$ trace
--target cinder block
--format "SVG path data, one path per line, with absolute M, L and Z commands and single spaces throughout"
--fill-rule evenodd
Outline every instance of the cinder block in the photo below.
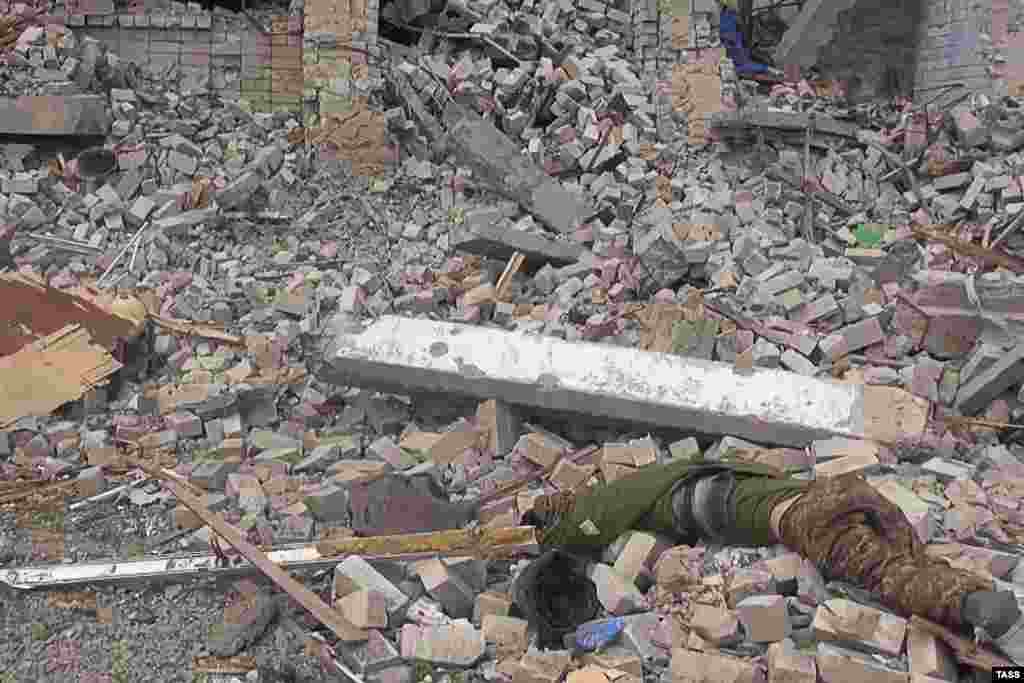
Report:
M 948 646 L 934 635 L 912 624 L 907 631 L 907 650 L 909 662 L 910 673 L 915 676 L 925 676 L 948 681 L 956 681 L 958 677 L 958 667 L 955 659 Z
M 885 653 L 898 656 L 901 651 L 907 626 L 907 620 L 897 616 L 843 599 L 827 600 L 824 606 L 816 611 L 812 627 L 818 640 L 860 640 Z
M 360 628 L 385 628 L 387 624 L 387 618 L 386 601 L 382 593 L 371 589 L 360 589 L 342 597 L 336 601 L 335 606 L 341 611 L 342 615 L 354 625 Z
M 771 644 L 768 649 L 768 672 L 769 680 L 773 683 L 816 683 L 817 677 L 817 666 L 814 656 L 797 653 L 793 640 L 787 639 L 780 642 Z
M 791 631 L 791 625 L 785 599 L 782 595 L 749 596 L 737 605 L 737 612 L 744 626 L 748 639 L 754 642 L 769 643 L 778 642 L 788 637 Z
M 700 652 L 675 647 L 672 651 L 669 673 L 672 681 L 698 681 L 738 683 L 754 683 L 762 679 L 758 669 L 750 662 L 724 655 Z
M 473 590 L 447 567 L 439 558 L 422 561 L 416 565 L 417 572 L 428 593 L 441 604 L 447 614 L 454 618 L 469 618 L 473 614 L 475 598 Z

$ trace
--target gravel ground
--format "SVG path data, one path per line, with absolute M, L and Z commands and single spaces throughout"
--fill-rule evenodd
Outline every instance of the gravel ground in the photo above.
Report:
M 208 647 L 211 636 L 222 623 L 225 605 L 237 597 L 238 580 L 205 578 L 185 582 L 165 583 L 139 582 L 132 585 L 92 586 L 80 591 L 15 591 L 5 588 L 0 606 L 0 683 L 36 683 L 80 681 L 84 683 L 174 682 L 203 680 L 193 672 L 194 658 L 211 655 Z M 92 561 L 104 558 L 133 557 L 166 532 L 168 514 L 161 503 L 144 507 L 125 502 L 97 504 L 84 513 L 66 515 L 63 538 L 64 560 L 75 557 Z M 285 594 L 274 591 L 279 607 L 277 618 L 260 638 L 241 653 L 255 659 L 260 671 L 260 681 L 313 681 L 337 679 L 324 676 L 318 660 L 303 653 L 313 623 Z M 0 512 L 0 568 L 51 559 L 55 546 L 42 547 L 13 512 Z M 306 585 L 329 598 L 329 576 L 299 576 Z M 178 553 L 182 549 L 169 542 L 153 552 Z M 275 590 L 257 576 L 264 593 Z
M 50 595 L 41 592 L 9 596 L 4 600 L 4 625 L 0 640 L 0 670 L 5 671 L 3 681 L 50 683 L 71 681 L 124 683 L 140 681 L 190 682 L 202 679 L 191 670 L 194 657 L 210 656 L 207 646 L 211 632 L 221 623 L 225 602 L 232 594 L 231 588 L 208 579 L 192 583 L 141 587 L 103 587 L 95 590 L 96 605 L 81 609 L 52 605 Z M 289 598 L 280 594 L 275 597 L 283 607 L 275 624 L 243 654 L 254 658 L 261 671 L 260 681 L 289 680 L 314 681 L 335 679 L 323 677 L 317 660 L 303 654 L 306 629 L 302 612 L 287 604 Z

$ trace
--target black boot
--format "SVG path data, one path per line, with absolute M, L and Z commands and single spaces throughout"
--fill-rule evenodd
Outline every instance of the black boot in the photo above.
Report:
M 538 632 L 539 647 L 559 649 L 564 647 L 565 636 L 575 631 L 578 626 L 597 617 L 599 610 L 596 587 L 586 574 L 587 563 L 584 559 L 557 550 L 553 550 L 546 553 L 526 567 L 515 579 L 512 589 L 513 602 L 517 609 Z
M 993 641 L 1000 651 L 1018 665 L 1024 665 L 1024 617 L 1016 594 L 1010 590 L 1004 591 L 978 591 L 968 594 L 963 601 L 962 610 L 963 620 L 967 623 L 983 630 Z
M 1021 612 L 1017 602 L 1016 597 L 1012 591 L 977 591 L 967 595 L 964 599 L 962 607 L 963 621 L 972 626 L 982 628 L 993 638 L 998 638 L 1006 633 L 1018 620 L 1021 616 Z

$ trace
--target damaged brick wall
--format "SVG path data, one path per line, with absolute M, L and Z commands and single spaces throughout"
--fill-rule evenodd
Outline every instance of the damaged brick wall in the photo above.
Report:
M 204 88 L 246 101 L 253 111 L 305 111 L 307 125 L 314 122 L 318 113 L 333 114 L 349 111 L 353 100 L 368 93 L 378 72 L 371 66 L 377 55 L 378 0 L 311 0 L 306 3 L 292 2 L 292 13 L 273 18 L 269 34 L 261 31 L 238 15 L 231 17 L 204 11 L 198 3 L 173 3 L 165 10 L 153 10 L 138 6 L 119 13 L 109 0 L 71 0 L 66 9 L 66 25 L 75 28 L 87 28 L 87 35 L 105 44 L 120 57 L 158 74 L 178 73 L 182 91 Z
M 921 20 L 918 24 L 916 43 L 917 63 L 915 73 L 915 90 L 925 96 L 946 84 L 962 81 L 969 90 L 991 94 L 995 92 L 997 83 L 993 80 L 992 61 L 994 11 L 1000 3 L 1005 7 L 1009 0 L 925 0 Z
M 351 109 L 354 100 L 366 96 L 378 74 L 374 63 L 378 54 L 376 49 L 379 11 L 379 0 L 307 0 L 304 12 L 305 26 L 302 57 L 304 72 L 304 96 L 308 105 L 313 105 L 320 115 L 343 115 Z M 307 107 L 307 113 L 314 108 Z
M 99 0 L 77 0 L 68 4 L 63 15 L 65 24 L 104 44 L 121 59 L 133 62 L 142 69 L 158 75 L 177 74 L 179 91 L 203 89 L 242 99 L 255 111 L 300 111 L 302 102 L 302 26 L 301 15 L 274 18 L 271 33 L 264 33 L 238 16 L 231 17 L 203 10 L 198 3 L 176 3 L 165 10 L 153 10 L 140 6 L 118 12 L 112 3 Z
M 1021 28 L 1024 24 L 1024 3 L 1020 0 L 993 0 L 991 20 L 992 32 L 992 69 L 995 80 L 995 92 L 999 95 L 1007 94 L 1016 96 L 1024 93 L 1024 33 Z
M 851 95 L 869 97 L 878 95 L 909 94 L 914 82 L 915 70 L 915 45 L 907 36 L 913 36 L 922 14 L 922 5 L 928 0 L 861 0 L 851 9 L 840 14 L 834 40 L 822 49 L 818 65 L 824 74 L 848 82 Z

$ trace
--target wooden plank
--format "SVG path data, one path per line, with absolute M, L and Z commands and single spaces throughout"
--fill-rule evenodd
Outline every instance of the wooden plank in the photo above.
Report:
M 978 259 L 991 266 L 1004 268 L 1016 274 L 1024 273 L 1024 260 L 1003 252 L 992 249 L 987 249 L 981 245 L 966 241 L 940 231 L 948 226 L 936 225 L 930 226 L 916 226 L 912 228 L 913 234 L 916 238 L 938 242 L 961 255 Z
M 178 499 L 198 516 L 217 534 L 302 606 L 322 624 L 328 628 L 343 642 L 358 642 L 367 640 L 368 632 L 350 623 L 338 612 L 325 603 L 313 592 L 300 583 L 268 558 L 263 552 L 248 542 L 219 514 L 209 511 L 202 500 L 188 492 L 185 479 L 172 471 L 141 463 L 140 467 L 149 474 L 164 481 Z
M 399 535 L 326 539 L 317 544 L 318 551 L 325 556 L 341 556 L 353 554 L 368 556 L 397 555 L 424 553 L 464 554 L 468 556 L 491 557 L 514 554 L 535 547 L 537 543 L 534 526 L 448 530 L 435 532 Z

